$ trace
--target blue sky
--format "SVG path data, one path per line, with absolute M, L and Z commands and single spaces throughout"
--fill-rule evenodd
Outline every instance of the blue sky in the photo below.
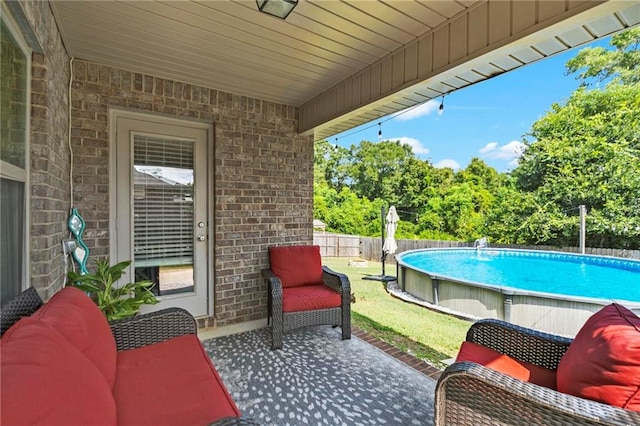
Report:
M 563 103 L 579 85 L 574 75 L 565 76 L 565 65 L 583 46 L 498 76 L 484 82 L 452 92 L 444 98 L 444 110 L 439 112 L 440 98 L 432 100 L 390 120 L 386 117 L 380 119 L 382 131 L 382 140 L 400 140 L 411 145 L 415 154 L 420 158 L 429 160 L 437 167 L 465 168 L 473 157 L 478 157 L 501 172 L 512 170 L 517 164 L 517 154 L 521 149 L 523 136 L 529 132 L 533 123 L 547 113 L 553 103 Z M 330 143 L 348 147 L 363 140 L 379 141 L 377 120 L 327 139 Z M 608 47 L 609 38 L 588 45 Z

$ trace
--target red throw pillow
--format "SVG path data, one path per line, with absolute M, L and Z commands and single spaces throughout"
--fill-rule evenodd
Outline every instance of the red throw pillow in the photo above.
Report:
M 270 270 L 281 280 L 283 287 L 293 287 L 311 284 L 317 284 L 322 282 L 322 266 L 319 246 L 286 246 L 284 247 L 269 247 Z
M 40 319 L 52 326 L 61 334 L 77 349 L 81 352 L 100 370 L 111 387 L 113 387 L 115 383 L 117 354 L 116 343 L 107 320 L 96 304 L 82 291 L 74 287 L 65 287 L 55 294 L 49 301 L 33 314 L 33 318 Z
M 25 317 L 11 327 L 0 339 L 1 364 L 0 387 L 1 398 L 0 425 L 116 425 L 116 407 L 111 388 L 99 370 L 78 350 L 49 324 L 31 317 Z
M 557 375 L 558 391 L 635 411 L 640 411 L 640 318 L 623 306 L 614 303 L 603 308 L 588 319 L 578 333 L 559 363 Z
M 556 372 L 552 370 L 533 364 L 517 360 L 507 355 L 501 353 L 490 348 L 473 342 L 464 341 L 456 358 L 456 362 L 468 361 L 473 362 L 523 381 L 525 381 L 552 389 L 556 390 Z

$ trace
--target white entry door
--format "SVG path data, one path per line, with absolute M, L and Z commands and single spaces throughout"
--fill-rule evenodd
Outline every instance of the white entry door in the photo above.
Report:
M 156 285 L 153 290 L 160 301 L 159 305 L 143 306 L 142 312 L 171 307 L 183 307 L 196 317 L 212 315 L 211 294 L 213 275 L 208 258 L 213 249 L 209 236 L 212 219 L 211 181 L 212 175 L 210 142 L 212 127 L 205 124 L 121 111 L 111 111 L 112 132 L 115 136 L 112 146 L 112 174 L 115 178 L 111 199 L 112 211 L 111 261 L 133 260 L 132 266 L 125 277 L 128 281 L 152 280 Z

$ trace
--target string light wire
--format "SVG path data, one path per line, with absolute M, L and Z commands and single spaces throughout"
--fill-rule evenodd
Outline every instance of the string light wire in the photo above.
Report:
M 424 101 L 417 104 L 398 113 L 391 114 L 387 119 L 382 120 L 375 124 L 362 128 L 341 136 L 341 138 L 345 138 L 365 131 L 385 123 L 395 118 L 405 114 L 418 107 L 434 99 L 428 99 Z M 318 142 L 322 140 L 326 140 L 326 138 L 314 140 L 314 143 Z M 379 134 L 381 137 L 381 130 Z M 338 139 L 336 136 L 336 142 Z
M 383 124 L 395 118 L 407 113 L 420 106 L 430 101 L 434 100 L 434 98 L 430 98 L 420 102 L 415 105 L 400 112 L 391 114 L 387 119 L 379 121 L 377 124 L 373 124 L 364 128 L 353 131 L 340 137 L 345 138 L 351 136 L 370 129 L 378 125 Z M 481 80 L 478 80 L 463 87 L 455 90 L 460 90 L 465 89 L 490 80 L 503 74 L 504 73 L 496 73 L 485 78 Z M 451 91 L 445 93 L 441 93 L 442 99 L 441 105 L 444 110 L 444 103 L 443 105 L 444 96 L 448 96 L 451 92 Z M 322 140 L 326 140 L 326 137 L 321 139 L 314 140 L 314 143 L 318 142 Z

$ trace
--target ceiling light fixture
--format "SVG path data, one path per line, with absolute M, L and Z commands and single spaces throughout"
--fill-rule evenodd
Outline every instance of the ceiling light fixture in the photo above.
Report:
M 298 4 L 298 0 L 256 0 L 257 5 L 259 10 L 264 13 L 280 18 L 284 20 L 292 11 L 296 6 Z

